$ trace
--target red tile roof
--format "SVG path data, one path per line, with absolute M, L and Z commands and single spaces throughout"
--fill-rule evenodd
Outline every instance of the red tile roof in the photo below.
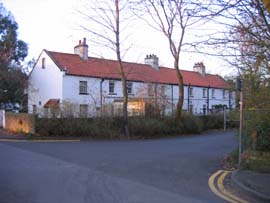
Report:
M 75 54 L 71 54 L 48 51 L 45 50 L 47 54 L 48 54 L 61 70 L 66 70 L 68 75 L 86 76 L 102 78 L 111 79 L 120 79 L 117 61 L 112 60 L 89 57 L 88 60 L 82 60 L 79 56 Z M 156 70 L 149 65 L 145 64 L 132 63 L 128 62 L 123 62 L 124 69 L 127 79 L 128 80 L 148 82 L 155 82 L 169 84 L 179 84 L 176 76 L 175 70 L 171 68 L 162 67 L 158 70 Z M 203 76 L 199 73 L 192 71 L 181 70 L 185 85 L 200 86 L 205 87 L 228 88 L 227 84 L 220 76 L 216 75 L 207 74 Z
M 57 107 L 59 106 L 60 100 L 58 99 L 50 99 L 45 103 L 44 108 Z

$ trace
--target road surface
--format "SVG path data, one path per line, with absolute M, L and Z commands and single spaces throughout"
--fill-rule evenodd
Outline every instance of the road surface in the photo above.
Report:
M 7 203 L 107 203 L 127 203 L 131 202 L 146 203 L 172 203 L 176 202 L 191 203 L 220 203 L 225 202 L 213 194 L 208 186 L 208 180 L 211 175 L 221 168 L 221 159 L 236 147 L 237 141 L 233 131 L 223 132 L 218 131 L 196 136 L 192 136 L 153 140 L 123 141 L 92 141 L 70 142 L 0 142 L 0 203 Z

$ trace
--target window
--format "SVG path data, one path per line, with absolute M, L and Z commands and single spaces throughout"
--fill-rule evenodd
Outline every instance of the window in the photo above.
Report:
M 212 89 L 212 98 L 215 98 L 215 89 Z
M 148 96 L 151 96 L 149 97 L 154 96 L 154 85 L 151 83 L 149 83 L 148 86 Z
M 115 92 L 114 93 L 115 89 L 114 91 L 115 85 L 115 81 L 109 81 L 109 94 L 114 94 Z
M 189 112 L 192 113 L 193 113 L 193 104 L 189 104 Z
M 164 96 L 165 96 L 165 92 L 166 86 L 165 85 L 161 85 L 161 95 Z
M 132 94 L 132 82 L 127 82 L 127 92 L 128 94 Z
M 192 97 L 193 97 L 193 88 L 191 87 L 190 86 L 188 90 L 189 92 L 189 96 Z
M 42 58 L 42 69 L 45 69 L 45 62 L 46 58 Z
M 32 106 L 33 110 L 33 114 L 36 114 L 37 112 L 37 106 L 35 105 Z
M 226 90 L 223 90 L 223 99 L 226 99 Z
M 79 84 L 79 94 L 87 94 L 87 81 L 80 81 Z
M 88 105 L 87 104 L 84 104 L 80 105 L 80 117 L 84 117 L 84 118 L 88 116 Z
M 207 89 L 205 88 L 203 88 L 203 98 L 206 98 L 207 96 Z
M 206 114 L 207 106 L 205 103 L 203 106 L 203 114 L 205 115 Z

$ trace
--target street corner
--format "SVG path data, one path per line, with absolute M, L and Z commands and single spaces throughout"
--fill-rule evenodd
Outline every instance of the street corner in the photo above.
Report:
M 261 173 L 253 171 L 245 170 L 236 170 L 232 172 L 231 177 L 231 181 L 233 185 L 234 185 L 246 193 L 259 199 L 260 199 L 265 202 L 270 202 L 270 189 L 269 185 L 270 181 L 270 174 L 268 173 Z
M 219 170 L 210 176 L 208 183 L 209 187 L 213 193 L 222 199 L 228 202 L 233 203 L 250 203 L 259 202 L 247 196 L 242 193 L 240 193 L 237 189 L 232 186 L 231 181 L 231 177 L 232 171 L 223 170 Z

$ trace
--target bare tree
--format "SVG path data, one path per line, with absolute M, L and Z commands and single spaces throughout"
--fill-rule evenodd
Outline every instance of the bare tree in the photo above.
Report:
M 192 43 L 186 41 L 184 37 L 188 34 L 192 34 L 191 30 L 195 27 L 202 25 L 207 18 L 205 18 L 207 14 L 205 8 L 207 8 L 209 3 L 208 4 L 198 3 L 197 1 L 183 0 L 173 0 L 175 1 L 167 0 L 141 0 L 140 2 L 148 16 L 144 15 L 142 18 L 152 27 L 156 30 L 163 33 L 167 39 L 169 44 L 169 48 L 174 60 L 174 67 L 178 79 L 179 93 L 176 114 L 176 118 L 180 120 L 181 116 L 184 96 L 184 90 L 183 77 L 180 70 L 179 63 L 181 54 L 184 49 L 188 49 Z
M 126 11 L 128 1 L 122 0 L 121 1 L 117 0 L 98 1 L 92 1 L 88 4 L 84 6 L 84 10 L 80 9 L 79 11 L 80 15 L 84 17 L 85 21 L 89 23 L 88 25 L 79 25 L 82 29 L 88 32 L 94 37 L 90 38 L 98 45 L 108 48 L 114 52 L 118 63 L 118 72 L 121 78 L 122 83 L 123 105 L 123 131 L 125 136 L 129 137 L 128 112 L 127 110 L 128 98 L 126 83 L 126 75 L 123 64 L 122 59 L 122 51 L 123 43 L 122 43 L 125 39 L 121 38 L 124 31 L 123 31 L 129 19 L 129 16 Z
M 270 58 L 270 14 L 267 10 L 267 7 L 262 0 L 236 0 L 234 1 L 214 0 L 216 7 L 223 8 L 222 12 L 214 18 L 218 26 L 222 27 L 221 31 L 209 35 L 207 40 L 200 41 L 203 46 L 208 45 L 214 47 L 214 52 L 207 52 L 210 54 L 222 57 L 226 62 L 237 70 L 239 76 L 245 79 L 245 95 L 246 107 L 263 108 L 269 107 L 269 102 L 270 66 L 269 62 Z

